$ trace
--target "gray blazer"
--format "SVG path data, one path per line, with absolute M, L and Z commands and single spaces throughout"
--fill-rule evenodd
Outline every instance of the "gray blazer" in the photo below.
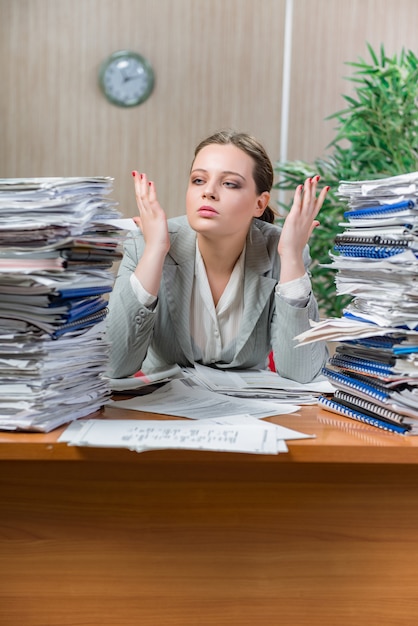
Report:
M 113 378 L 126 377 L 141 369 L 145 373 L 174 364 L 191 367 L 197 359 L 190 332 L 189 314 L 194 276 L 196 233 L 190 228 L 186 216 L 168 220 L 171 246 L 165 260 L 157 304 L 152 310 L 140 304 L 132 291 L 129 278 L 144 250 L 144 240 L 140 232 L 126 241 L 124 254 L 109 302 L 109 312 L 107 320 L 107 335 L 111 345 L 109 375 Z M 293 306 L 274 292 L 280 275 L 280 258 L 276 249 L 281 230 L 278 226 L 254 219 L 247 240 L 244 276 L 244 311 L 241 328 L 234 347 L 225 347 L 219 362 L 209 364 L 224 369 L 258 367 L 265 362 L 272 348 L 277 370 L 282 376 L 302 382 L 309 382 L 319 373 L 327 357 L 326 345 L 320 342 L 298 347 L 294 337 L 310 327 L 309 320 L 318 320 L 318 306 L 312 293 L 307 306 L 300 308 Z M 305 268 L 309 268 L 310 260 L 309 251 L 307 246 L 304 255 Z

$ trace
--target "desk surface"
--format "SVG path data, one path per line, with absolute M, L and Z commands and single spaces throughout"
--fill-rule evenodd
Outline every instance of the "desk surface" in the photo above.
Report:
M 275 417 L 268 420 L 302 432 L 316 435 L 313 439 L 293 441 L 288 441 L 289 453 L 276 455 L 239 455 L 253 458 L 253 463 L 369 463 L 392 464 L 418 464 L 418 437 L 393 434 L 326 411 L 316 406 L 308 406 L 293 414 Z M 204 452 L 171 450 L 146 452 L 140 454 L 123 449 L 105 449 L 68 446 L 64 443 L 56 443 L 65 426 L 48 433 L 0 433 L 0 460 L 106 461 L 142 462 L 143 458 L 152 455 L 154 461 L 174 463 L 177 461 L 198 463 L 200 458 L 207 463 L 209 454 L 214 462 L 221 456 L 223 461 L 229 460 L 233 462 L 237 455 L 232 453 Z M 106 407 L 100 412 L 88 417 L 106 419 L 143 419 L 170 418 L 149 413 Z
M 296 414 L 271 418 L 275 422 L 315 435 L 315 439 L 289 442 L 287 454 L 263 455 L 167 450 L 138 453 L 120 449 L 78 448 L 56 443 L 62 428 L 47 434 L 0 434 L 0 624 L 10 626 L 86 626 L 161 626 L 321 626 L 330 624 L 341 626 L 414 626 L 417 622 L 418 580 L 418 439 L 384 432 L 313 407 L 308 407 Z M 95 418 L 156 418 L 150 414 L 107 408 Z

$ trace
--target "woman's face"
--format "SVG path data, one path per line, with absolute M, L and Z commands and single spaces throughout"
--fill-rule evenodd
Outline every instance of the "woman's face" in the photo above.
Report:
M 187 215 L 190 225 L 196 232 L 208 235 L 214 234 L 218 237 L 247 233 L 253 217 L 260 217 L 269 201 L 269 192 L 264 192 L 258 196 L 253 175 L 254 161 L 247 153 L 232 144 L 223 145 L 211 144 L 202 149 L 197 155 L 192 165 L 186 196 L 186 207 Z

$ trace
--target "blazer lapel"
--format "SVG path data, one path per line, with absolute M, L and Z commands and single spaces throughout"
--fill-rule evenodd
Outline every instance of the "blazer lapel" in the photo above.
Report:
M 277 283 L 277 279 L 271 277 L 272 271 L 272 263 L 267 251 L 265 238 L 257 227 L 253 226 L 247 238 L 245 271 L 244 282 L 244 315 L 242 321 L 240 332 L 237 342 L 237 353 L 245 345 L 253 331 L 256 324 L 271 296 Z
M 188 225 L 180 226 L 178 231 L 172 234 L 169 254 L 166 259 L 163 272 L 163 279 L 169 311 L 174 332 L 178 341 L 182 347 L 185 355 L 190 362 L 194 362 L 194 357 L 190 333 L 190 307 L 195 269 L 195 256 L 196 236 L 194 232 Z

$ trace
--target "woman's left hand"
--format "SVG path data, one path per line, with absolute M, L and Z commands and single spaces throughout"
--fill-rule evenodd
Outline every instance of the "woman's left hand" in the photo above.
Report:
M 324 187 L 317 197 L 317 187 L 320 177 L 306 178 L 304 185 L 299 185 L 295 192 L 292 206 L 284 222 L 277 249 L 281 259 L 281 271 L 280 282 L 283 283 L 300 277 L 306 274 L 303 259 L 303 251 L 313 231 L 320 223 L 316 218 L 329 191 L 329 187 Z

